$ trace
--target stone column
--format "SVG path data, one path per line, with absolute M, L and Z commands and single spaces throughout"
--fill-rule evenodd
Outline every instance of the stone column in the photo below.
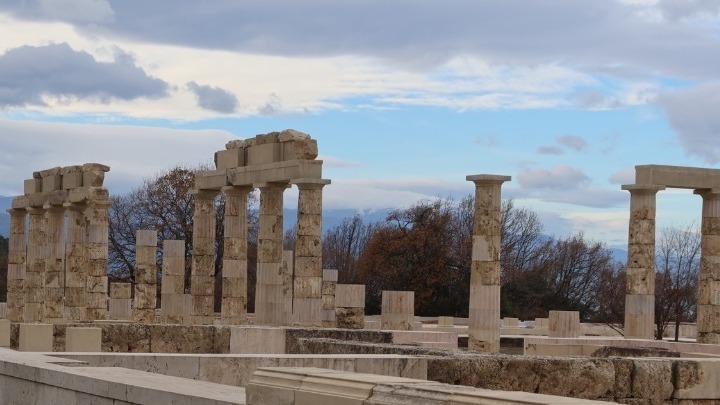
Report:
M 365 284 L 337 284 L 335 290 L 335 300 L 336 322 L 338 328 L 357 329 L 364 329 Z
M 65 204 L 68 220 L 66 250 L 65 298 L 65 318 L 70 321 L 80 321 L 86 319 L 86 310 L 87 304 L 86 295 L 88 258 L 87 253 L 87 220 L 85 216 L 85 211 L 87 207 L 83 204 L 67 203 Z
M 666 187 L 655 185 L 625 185 L 621 188 L 631 193 L 629 227 L 626 293 L 624 333 L 625 338 L 646 339 L 653 339 L 654 335 L 655 275 L 655 227 L 656 193 Z
M 111 201 L 103 199 L 88 201 L 85 213 L 87 221 L 87 270 L 88 268 L 86 287 L 86 319 L 91 320 L 103 320 L 107 318 L 108 280 L 108 236 L 109 232 L 108 211 Z
M 331 181 L 320 179 L 303 179 L 295 182 L 299 190 L 298 205 L 297 234 L 295 252 L 295 264 L 293 298 L 293 323 L 302 326 L 322 326 L 322 311 L 323 307 L 322 292 L 322 188 Z
M 222 295 L 221 318 L 223 324 L 234 325 L 247 323 L 247 239 L 247 207 L 248 195 L 254 189 L 248 186 L 244 187 L 230 186 L 222 189 L 225 196 L 223 264 L 222 271 Z
M 382 291 L 381 312 L 381 329 L 386 330 L 413 330 L 414 316 L 414 291 Z
M 286 315 L 283 314 L 285 307 L 283 303 L 283 294 L 291 291 L 292 286 L 283 284 L 283 278 L 281 274 L 281 267 L 283 248 L 283 191 L 288 187 L 287 183 L 264 183 L 258 187 L 260 191 L 260 207 L 258 245 L 257 274 L 255 313 L 255 325 L 279 326 L 286 322 Z
M 212 190 L 199 190 L 194 192 L 195 200 L 195 206 L 193 232 L 193 248 L 191 278 L 191 284 L 192 306 L 189 324 L 212 324 L 214 320 L 215 249 L 216 237 L 215 202 L 218 191 Z
M 65 208 L 61 205 L 55 205 L 45 204 L 46 234 L 47 238 L 45 262 L 45 294 L 43 314 L 43 323 L 59 323 L 64 321 L 65 258 Z
M 338 280 L 338 270 L 330 269 L 323 269 L 322 288 L 322 326 L 325 327 L 332 328 L 336 327 L 335 293 Z
M 45 225 L 45 210 L 41 208 L 28 208 L 29 220 L 29 228 L 27 246 L 27 258 L 26 277 L 24 322 L 28 323 L 41 322 L 43 318 L 44 302 L 45 296 L 44 289 L 45 279 L 45 261 L 46 245 L 47 239 Z
M 161 309 L 162 323 L 171 324 L 182 324 L 184 312 L 184 285 L 185 263 L 185 241 L 181 240 L 163 240 L 163 252 L 161 298 Z
M 698 277 L 697 339 L 698 343 L 720 344 L 720 189 L 707 189 L 694 191 L 703 198 L 701 238 L 701 262 Z
M 144 323 L 155 323 L 155 310 L 157 306 L 157 231 L 153 230 L 137 230 L 136 235 L 135 278 L 134 293 L 133 318 L 135 322 Z
M 7 292 L 7 318 L 12 322 L 18 323 L 23 322 L 23 317 L 25 305 L 26 254 L 26 221 L 27 211 L 24 209 L 9 209 L 10 219 L 10 233 L 9 246 L 8 269 Z
M 468 349 L 486 352 L 499 352 L 500 336 L 500 259 L 501 237 L 500 217 L 501 207 L 501 184 L 510 180 L 511 176 L 483 175 L 470 175 L 466 179 L 475 183 L 475 196 L 472 253 L 469 310 L 469 334 Z

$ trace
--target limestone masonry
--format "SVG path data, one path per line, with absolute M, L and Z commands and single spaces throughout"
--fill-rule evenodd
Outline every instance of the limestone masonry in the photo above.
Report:
M 475 185 L 468 318 L 445 316 L 428 318 L 415 316 L 415 291 L 382 291 L 381 315 L 365 315 L 366 285 L 341 283 L 338 269 L 323 269 L 322 228 L 323 189 L 331 180 L 323 179 L 317 141 L 300 131 L 286 130 L 228 142 L 214 157 L 215 169 L 195 173 L 192 241 L 159 240 L 156 229 L 137 230 L 133 282 L 108 282 L 108 212 L 111 202 L 103 181 L 110 167 L 94 163 L 40 170 L 24 183 L 24 194 L 11 201 L 7 305 L 0 310 L 0 370 L 0 403 L 55 404 L 405 404 L 581 404 L 599 401 L 635 404 L 712 404 L 720 402 L 720 170 L 656 165 L 636 166 L 635 183 L 621 187 L 631 193 L 624 337 L 607 325 L 581 323 L 579 312 L 549 308 L 549 317 L 530 320 L 500 317 L 501 187 L 511 176 L 480 174 L 465 177 Z M 702 236 L 697 325 L 683 325 L 685 342 L 653 341 L 655 293 L 655 222 L 657 193 L 668 188 L 689 188 L 702 198 Z M 255 314 L 248 314 L 248 198 L 256 189 L 260 191 Z M 296 242 L 294 250 L 283 250 L 283 194 L 292 186 L 298 187 Z M 185 252 L 192 247 L 190 285 L 185 280 Z M 223 247 L 221 274 L 216 277 L 216 246 Z M 216 217 L 216 197 L 226 198 L 222 217 Z M 223 241 L 217 241 L 216 220 L 224 221 Z M 215 296 L 220 298 L 220 312 L 214 310 Z

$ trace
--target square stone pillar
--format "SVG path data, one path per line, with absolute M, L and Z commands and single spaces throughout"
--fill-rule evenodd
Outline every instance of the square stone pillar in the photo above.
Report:
M 468 349 L 486 352 L 499 352 L 500 346 L 500 260 L 501 238 L 500 214 L 501 210 L 501 187 L 504 182 L 512 180 L 510 176 L 487 175 L 472 175 L 465 178 L 475 184 L 475 194 L 472 253 L 469 310 L 469 332 Z
M 45 276 L 45 298 L 43 302 L 43 323 L 59 323 L 64 321 L 64 300 L 65 278 L 65 208 L 61 205 L 55 205 L 45 204 L 46 233 Z
M 364 319 L 365 299 L 365 284 L 337 284 L 335 287 L 335 301 L 336 325 L 338 328 L 355 329 L 363 329 L 365 323 Z
M 651 185 L 625 185 L 621 188 L 631 193 L 630 209 L 626 293 L 624 333 L 624 338 L 647 339 L 653 339 L 654 335 L 655 289 L 655 229 L 656 195 L 658 191 L 665 189 L 665 186 Z
M 322 190 L 325 185 L 329 184 L 331 180 L 319 179 L 301 179 L 293 182 L 298 186 L 299 193 L 298 202 L 297 234 L 295 250 L 295 264 L 293 298 L 293 324 L 301 326 L 322 326 L 323 295 L 322 290 L 323 275 L 322 262 Z
M 720 189 L 706 189 L 694 191 L 703 198 L 701 238 L 701 260 L 698 278 L 697 327 L 697 339 L 698 343 L 720 344 Z
M 185 264 L 185 241 L 181 240 L 163 240 L 163 247 L 162 279 L 161 292 L 161 315 L 162 323 L 171 324 L 182 324 L 184 321 L 184 286 Z
M 212 324 L 214 320 L 214 300 L 215 266 L 216 223 L 215 214 L 215 201 L 218 191 L 210 190 L 200 190 L 194 192 L 195 200 L 195 210 L 193 220 L 193 248 L 191 278 L 191 284 L 192 306 L 189 324 Z
M 27 211 L 24 209 L 10 209 L 6 211 L 10 214 L 10 228 L 7 284 L 7 318 L 12 322 L 18 323 L 23 321 L 25 305 L 26 254 L 26 221 Z
M 134 322 L 145 323 L 155 323 L 155 310 L 157 306 L 157 261 L 156 257 L 157 253 L 157 231 L 153 230 L 138 230 L 136 233 L 136 255 L 134 296 L 133 315 Z
M 47 239 L 45 223 L 45 210 L 41 208 L 28 208 L 29 218 L 29 228 L 27 246 L 27 259 L 25 293 L 25 305 L 23 318 L 26 323 L 42 322 L 43 317 L 44 303 L 45 297 L 45 256 Z
M 108 309 L 108 318 L 112 320 L 133 320 L 132 305 L 132 287 L 131 283 L 114 282 L 110 284 L 110 293 Z
M 554 338 L 576 338 L 580 336 L 581 330 L 580 320 L 578 311 L 559 311 L 551 310 L 549 313 L 549 337 Z
M 223 324 L 234 325 L 247 323 L 247 270 L 248 248 L 247 209 L 248 195 L 253 191 L 252 187 L 229 186 L 222 189 L 225 196 L 224 231 L 224 245 L 222 275 L 222 295 L 221 318 Z
M 282 278 L 283 232 L 283 194 L 288 185 L 287 183 L 265 183 L 257 186 L 260 190 L 259 226 L 255 315 L 255 325 L 281 326 L 287 322 L 287 315 L 283 313 L 286 308 L 282 297 L 292 289 L 292 285 L 284 285 L 289 280 Z
M 53 332 L 54 328 L 52 324 L 31 323 L 21 323 L 19 326 L 19 334 L 18 351 L 34 352 L 52 352 L 53 346 Z
M 413 330 L 414 316 L 414 291 L 382 291 L 381 314 L 381 329 L 386 330 Z
M 105 199 L 89 200 L 84 214 L 87 220 L 87 265 L 86 300 L 86 319 L 91 320 L 103 320 L 107 318 L 108 281 L 108 239 L 109 231 L 108 210 L 111 202 Z
M 102 329 L 98 327 L 66 327 L 66 341 L 65 352 L 101 352 L 102 340 Z
M 338 278 L 338 270 L 330 269 L 323 269 L 322 288 L 322 326 L 325 327 L 332 328 L 336 327 L 335 295 Z
M 86 319 L 86 290 L 88 274 L 87 227 L 87 220 L 85 216 L 85 204 L 65 203 L 67 218 L 66 262 L 65 277 L 65 318 L 70 321 L 80 321 Z

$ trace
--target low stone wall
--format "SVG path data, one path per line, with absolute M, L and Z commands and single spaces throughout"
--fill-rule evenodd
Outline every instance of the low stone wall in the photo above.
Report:
M 496 390 L 532 392 L 560 396 L 632 403 L 663 403 L 667 402 L 695 404 L 720 402 L 720 360 L 712 359 L 634 358 L 539 357 L 473 353 L 459 350 L 432 349 L 406 346 L 342 341 L 329 339 L 300 339 L 298 348 L 308 353 L 346 353 L 424 355 L 428 356 L 428 380 L 451 384 Z
M 143 404 L 152 405 L 168 403 L 182 405 L 218 405 L 245 404 L 245 392 L 243 388 L 191 380 L 117 367 L 105 368 L 85 367 L 81 362 L 65 359 L 60 359 L 35 353 L 22 353 L 0 348 L 0 404 L 86 404 L 109 405 Z
M 248 383 L 252 373 L 260 367 L 316 367 L 344 371 L 367 373 L 389 376 L 413 378 L 425 380 L 427 376 L 427 359 L 419 357 L 392 355 L 300 355 L 220 355 L 174 354 L 69 353 L 56 355 L 61 358 L 82 361 L 93 367 L 120 367 L 184 378 L 243 387 Z

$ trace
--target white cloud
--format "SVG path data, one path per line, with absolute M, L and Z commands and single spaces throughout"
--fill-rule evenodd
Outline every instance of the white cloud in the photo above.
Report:
M 635 170 L 634 166 L 629 168 L 626 168 L 613 173 L 609 179 L 609 182 L 613 184 L 635 184 Z
M 524 188 L 559 189 L 573 189 L 588 184 L 590 180 L 588 176 L 579 169 L 566 165 L 557 165 L 551 169 L 538 168 L 536 169 L 525 169 L 520 171 L 517 176 L 518 183 Z
M 4 173 L 0 178 L 0 195 L 15 195 L 22 194 L 23 179 L 31 178 L 33 172 L 51 167 L 73 165 L 89 162 L 103 163 L 110 166 L 111 170 L 106 177 L 106 184 L 111 193 L 123 193 L 140 184 L 142 179 L 178 165 L 196 166 L 202 163 L 212 162 L 215 151 L 224 149 L 225 142 L 236 137 L 223 130 L 192 131 L 145 127 L 66 124 L 8 121 L 0 119 L 0 169 Z

